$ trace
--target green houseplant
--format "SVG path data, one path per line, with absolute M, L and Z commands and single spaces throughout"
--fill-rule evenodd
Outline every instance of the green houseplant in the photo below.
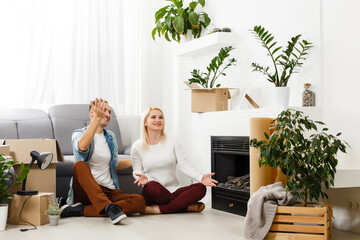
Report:
M 16 162 L 11 158 L 6 158 L 4 154 L 0 154 L 0 204 L 6 204 L 8 200 L 12 199 L 11 195 L 10 190 L 12 183 L 13 173 L 11 169 L 12 167 Z M 24 180 L 27 175 L 29 171 L 29 168 L 27 167 L 22 163 L 21 162 L 20 169 L 21 169 L 21 173 L 16 179 L 14 183 L 14 185 L 18 185 L 20 184 L 22 180 Z
M 155 41 L 156 32 L 160 38 L 164 34 L 165 39 L 170 42 L 172 38 L 175 41 L 180 42 L 180 36 L 182 35 L 187 36 L 189 29 L 193 33 L 191 33 L 194 38 L 200 37 L 202 30 L 206 28 L 210 24 L 211 20 L 208 16 L 208 14 L 204 12 L 197 13 L 195 10 L 199 3 L 203 8 L 205 5 L 205 0 L 199 0 L 190 2 L 188 7 L 184 8 L 183 4 L 183 0 L 165 0 L 173 3 L 166 6 L 156 11 L 155 16 L 155 22 L 156 26 L 152 29 L 152 37 Z
M 13 169 L 12 167 L 16 162 L 11 158 L 7 158 L 4 154 L 0 154 L 0 230 L 4 230 L 6 226 L 7 215 L 8 211 L 8 201 L 13 198 L 11 196 L 10 189 L 13 183 L 15 174 Z M 20 168 L 21 172 L 20 176 L 15 179 L 15 185 L 19 185 L 20 184 L 22 180 L 24 180 L 29 171 L 29 168 L 27 167 L 22 163 L 21 162 Z
M 217 84 L 215 85 L 217 78 L 222 75 L 225 76 L 227 75 L 224 72 L 227 68 L 233 65 L 236 65 L 236 59 L 234 58 L 229 59 L 227 63 L 225 63 L 225 61 L 229 56 L 229 52 L 236 48 L 230 46 L 222 48 L 221 47 L 220 51 L 217 56 L 215 56 L 207 67 L 207 72 L 200 72 L 200 70 L 195 69 L 191 72 L 192 78 L 188 80 L 190 84 L 195 83 L 199 83 L 202 87 L 207 88 L 220 87 L 221 85 L 222 84 Z
M 328 129 L 325 127 L 320 130 L 318 128 L 325 125 L 323 122 L 310 120 L 308 116 L 304 116 L 303 112 L 292 110 L 283 110 L 273 122 L 272 129 L 275 131 L 269 136 L 264 132 L 266 140 L 259 141 L 253 138 L 250 143 L 251 146 L 260 149 L 260 153 L 259 166 L 266 165 L 275 168 L 279 167 L 283 173 L 289 177 L 286 188 L 293 193 L 295 199 L 303 199 L 306 206 L 309 201 L 327 198 L 324 188 L 328 189 L 333 184 L 338 161 L 336 157 L 338 150 L 345 153 L 347 143 L 337 138 L 342 133 L 339 133 L 335 136 L 328 133 Z
M 291 38 L 287 45 L 286 50 L 279 52 L 282 48 L 282 46 L 278 47 L 273 35 L 263 27 L 259 25 L 254 27 L 251 31 L 259 41 L 262 46 L 266 49 L 268 55 L 271 59 L 274 69 L 274 73 L 269 72 L 270 67 L 264 67 L 257 63 L 252 63 L 253 70 L 261 73 L 267 76 L 267 80 L 272 83 L 277 87 L 286 87 L 288 83 L 289 79 L 293 73 L 297 73 L 303 64 L 306 59 L 305 57 L 309 54 L 309 49 L 314 46 L 309 42 L 305 40 L 301 40 L 301 34 Z

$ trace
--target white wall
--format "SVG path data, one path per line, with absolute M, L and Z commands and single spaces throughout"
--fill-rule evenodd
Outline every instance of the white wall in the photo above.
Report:
M 305 0 L 300 2 L 293 0 L 256 0 L 252 1 L 224 0 L 220 1 L 206 1 L 206 6 L 204 10 L 208 13 L 212 20 L 213 27 L 230 27 L 237 36 L 238 40 L 235 51 L 230 54 L 238 60 L 238 65 L 227 71 L 228 75 L 224 81 L 220 80 L 223 86 L 232 87 L 248 90 L 261 107 L 270 107 L 273 103 L 272 84 L 266 81 L 265 77 L 256 72 L 252 72 L 251 63 L 256 62 L 271 65 L 265 51 L 248 30 L 255 25 L 262 25 L 272 32 L 280 44 L 285 45 L 287 40 L 291 37 L 301 33 L 306 40 L 315 44 L 299 74 L 293 75 L 289 83 L 291 90 L 290 106 L 301 106 L 301 95 L 304 83 L 308 82 L 312 83 L 316 94 L 316 103 L 323 110 L 322 117 L 333 133 L 342 132 L 342 136 L 351 146 L 347 155 L 340 156 L 339 168 L 360 168 L 360 151 L 356 128 L 356 122 L 360 115 L 360 109 L 356 105 L 359 101 L 360 95 L 356 92 L 360 84 L 357 80 L 356 73 L 360 48 L 357 44 L 359 37 L 357 30 L 357 24 L 360 20 L 356 13 L 360 6 L 360 2 L 353 0 L 340 1 L 332 0 Z M 187 80 L 190 76 L 190 72 L 195 68 L 203 69 L 218 52 L 214 51 L 196 57 L 186 58 L 173 55 L 173 78 L 171 83 L 165 78 L 162 86 L 168 86 L 163 94 L 167 107 L 172 106 L 168 110 L 167 122 L 171 121 L 174 125 L 173 132 L 179 136 L 193 165 L 201 170 L 208 170 L 208 162 L 197 163 L 195 158 L 199 151 L 195 149 L 196 144 L 193 134 L 199 132 L 193 127 L 201 127 L 199 120 L 205 120 L 206 114 L 195 114 L 190 112 L 190 92 L 185 90 L 185 85 L 181 82 Z M 359 187 L 349 189 L 333 189 L 329 191 L 330 200 L 334 205 L 334 226 L 340 228 L 359 232 L 360 220 L 359 214 L 346 208 L 346 201 L 343 196 L 347 198 L 357 198 L 360 194 Z M 224 136 L 229 134 L 229 126 L 218 121 L 219 126 L 224 126 Z M 215 124 L 214 120 L 209 126 Z
M 340 156 L 339 168 L 352 169 L 360 169 L 360 141 L 358 135 L 359 131 L 357 128 L 360 117 L 360 108 L 357 106 L 360 101 L 360 96 L 359 92 L 360 84 L 358 73 L 360 48 L 358 41 L 360 34 L 357 30 L 360 19 L 358 12 L 360 8 L 360 2 L 355 0 L 346 0 L 342 1 L 330 0 L 324 0 L 322 3 L 322 31 L 323 39 L 322 46 L 323 50 L 322 61 L 323 83 L 323 106 L 324 120 L 332 130 L 343 133 L 342 137 L 350 144 L 351 148 L 348 148 L 348 153 Z M 334 225 L 339 228 L 360 233 L 360 211 L 349 211 L 349 201 L 353 200 L 360 202 L 360 188 L 345 188 L 341 189 L 331 189 L 329 192 L 330 200 L 334 206 Z M 354 181 L 352 178 L 348 181 Z

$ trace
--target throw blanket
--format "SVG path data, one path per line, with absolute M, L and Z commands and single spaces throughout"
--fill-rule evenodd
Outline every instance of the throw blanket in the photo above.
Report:
M 276 211 L 278 205 L 293 205 L 293 195 L 289 192 L 286 191 L 282 185 L 282 182 L 278 182 L 273 184 L 261 187 L 257 192 L 253 193 L 248 203 L 247 213 L 244 225 L 244 235 L 245 239 L 250 240 L 260 240 L 264 239 L 270 228 L 275 215 Z

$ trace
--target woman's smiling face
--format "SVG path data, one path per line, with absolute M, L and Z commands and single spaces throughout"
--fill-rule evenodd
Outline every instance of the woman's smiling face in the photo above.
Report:
M 149 130 L 156 131 L 160 131 L 163 129 L 164 125 L 164 117 L 161 111 L 157 110 L 151 110 L 145 122 L 145 127 L 146 125 L 148 132 Z

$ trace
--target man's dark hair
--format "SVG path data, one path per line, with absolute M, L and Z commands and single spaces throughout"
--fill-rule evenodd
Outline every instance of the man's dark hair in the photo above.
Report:
M 89 103 L 89 112 L 91 109 L 91 105 Z M 95 100 L 92 101 L 93 105 L 95 105 Z M 107 103 L 109 103 L 105 100 L 101 100 L 103 101 Z

